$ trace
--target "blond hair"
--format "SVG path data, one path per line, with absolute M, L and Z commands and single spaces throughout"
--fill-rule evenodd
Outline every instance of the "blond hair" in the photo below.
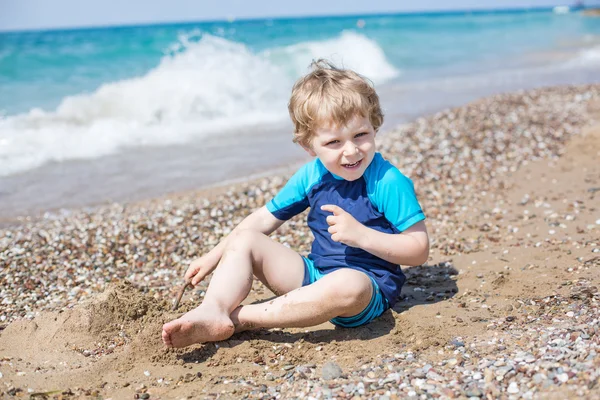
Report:
M 320 59 L 311 63 L 312 71 L 297 81 L 293 87 L 290 101 L 288 105 L 289 113 L 295 128 L 293 142 L 309 147 L 316 128 L 320 125 L 329 125 L 342 126 L 346 124 L 357 114 L 369 119 L 376 132 L 383 123 L 383 114 L 380 107 L 379 98 L 371 82 L 354 71 L 338 68 L 326 60 Z

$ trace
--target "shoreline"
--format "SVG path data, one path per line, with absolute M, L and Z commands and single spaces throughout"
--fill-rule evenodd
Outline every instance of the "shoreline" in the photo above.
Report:
M 193 189 L 164 193 L 159 195 L 132 201 L 107 201 L 74 207 L 62 207 L 44 210 L 40 210 L 28 215 L 21 215 L 13 217 L 4 216 L 0 216 L 0 230 L 5 229 L 14 229 L 25 224 L 47 219 L 53 220 L 76 213 L 85 212 L 91 212 L 116 205 L 124 205 L 134 207 L 144 207 L 148 205 L 184 197 L 188 197 L 199 196 L 210 201 L 223 194 L 235 187 L 255 183 L 265 178 L 281 175 L 286 176 L 294 172 L 296 168 L 300 167 L 305 162 L 289 162 L 291 163 L 267 169 L 245 176 L 232 178 L 221 182 L 210 184 Z

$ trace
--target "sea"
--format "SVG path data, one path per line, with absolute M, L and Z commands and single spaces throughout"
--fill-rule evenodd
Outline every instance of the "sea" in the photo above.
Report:
M 128 202 L 237 181 L 287 168 L 308 159 L 304 151 L 292 142 L 292 129 L 286 106 L 294 80 L 309 71 L 311 60 L 325 58 L 342 67 L 354 69 L 371 80 L 379 92 L 386 119 L 381 134 L 418 117 L 496 93 L 549 85 L 600 82 L 600 18 L 562 9 L 548 9 L 365 15 L 217 21 L 59 30 L 0 32 L 0 220 L 23 215 L 55 214 L 114 201 Z

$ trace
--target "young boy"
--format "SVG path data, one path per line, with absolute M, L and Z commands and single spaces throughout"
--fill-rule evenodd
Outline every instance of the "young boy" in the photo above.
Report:
M 396 303 L 405 279 L 399 265 L 420 265 L 428 259 L 429 244 L 423 213 L 416 198 L 412 183 L 376 151 L 375 137 L 383 119 L 378 97 L 374 89 L 364 78 L 352 71 L 339 69 L 323 60 L 312 64 L 313 70 L 294 85 L 289 106 L 290 115 L 295 126 L 294 140 L 316 159 L 302 167 L 270 202 L 247 217 L 222 241 L 210 252 L 193 262 L 185 274 L 185 279 L 195 285 L 215 271 L 200 307 L 163 326 L 162 337 L 166 347 L 183 347 L 196 343 L 225 340 L 236 332 L 254 328 L 295 327 L 315 326 L 329 320 L 335 325 L 349 327 L 365 325 Z M 306 258 L 267 237 L 287 220 L 303 211 L 309 206 L 308 224 L 315 238 L 310 255 Z M 240 306 L 251 288 L 254 275 L 279 297 L 270 302 Z

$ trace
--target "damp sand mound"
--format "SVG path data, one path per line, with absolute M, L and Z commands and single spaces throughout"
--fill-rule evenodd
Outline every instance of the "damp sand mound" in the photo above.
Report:
M 145 393 L 147 385 L 157 380 L 147 372 L 160 362 L 164 368 L 164 376 L 169 375 L 169 382 L 186 378 L 180 374 L 181 366 L 174 372 L 172 366 L 182 364 L 178 352 L 165 349 L 161 339 L 161 325 L 177 316 L 170 311 L 171 303 L 125 281 L 120 283 L 110 284 L 105 291 L 72 308 L 60 311 L 42 311 L 32 319 L 21 319 L 13 322 L 0 332 L 0 378 L 4 377 L 6 394 L 10 396 L 21 396 L 27 393 L 33 398 L 85 398 L 99 396 L 101 391 L 110 391 L 117 398 L 131 397 L 134 390 Z
M 152 356 L 163 349 L 160 336 L 162 324 L 173 317 L 169 312 L 169 303 L 165 300 L 157 299 L 143 292 L 127 281 L 123 283 L 110 285 L 105 291 L 88 301 L 65 311 L 41 313 L 32 320 L 19 320 L 9 325 L 2 333 L 0 340 L 0 349 L 20 348 L 21 357 L 34 357 L 40 353 L 71 357 L 73 352 L 77 352 L 84 356 L 97 358 L 117 352 L 125 351 L 130 358 L 134 353 L 136 358 Z

